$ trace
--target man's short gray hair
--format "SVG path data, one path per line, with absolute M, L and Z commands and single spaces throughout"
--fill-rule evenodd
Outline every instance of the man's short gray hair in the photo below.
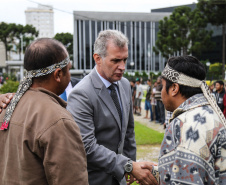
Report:
M 112 40 L 116 47 L 122 48 L 126 46 L 128 47 L 128 43 L 129 43 L 128 39 L 121 31 L 113 30 L 105 30 L 100 32 L 94 44 L 94 52 L 102 57 L 106 57 L 107 53 L 107 45 L 109 40 Z

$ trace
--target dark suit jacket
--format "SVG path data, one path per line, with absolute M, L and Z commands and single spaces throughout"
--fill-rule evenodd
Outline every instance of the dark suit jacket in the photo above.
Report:
M 77 124 L 79 125 L 85 148 L 87 155 L 89 182 L 90 185 L 112 185 L 112 178 L 114 177 L 119 183 L 123 178 L 124 180 L 121 184 L 126 184 L 124 177 L 124 166 L 129 158 L 135 161 L 136 159 L 136 147 L 134 129 L 134 122 L 132 108 L 132 104 L 130 84 L 128 80 L 124 78 L 118 81 L 118 85 L 123 109 L 123 118 L 122 125 L 117 110 L 111 97 L 107 89 L 97 74 L 95 69 L 93 69 L 90 74 L 85 77 L 80 83 L 75 86 L 69 96 L 67 109 L 71 112 Z
M 71 77 L 71 82 L 73 88 L 80 80 L 80 79 L 73 77 Z

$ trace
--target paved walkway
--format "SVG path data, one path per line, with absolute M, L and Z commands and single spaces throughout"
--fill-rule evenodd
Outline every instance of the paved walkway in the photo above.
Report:
M 139 122 L 144 125 L 148 127 L 158 131 L 162 133 L 166 132 L 165 131 L 162 124 L 161 126 L 158 122 L 158 124 L 154 122 L 150 122 L 150 119 L 146 119 L 144 118 L 146 114 L 146 111 L 144 109 L 144 104 L 146 103 L 142 102 L 141 103 L 142 111 L 140 112 L 142 112 L 141 116 L 135 115 L 134 113 L 134 120 Z M 150 117 L 150 112 L 149 110 L 148 116 Z

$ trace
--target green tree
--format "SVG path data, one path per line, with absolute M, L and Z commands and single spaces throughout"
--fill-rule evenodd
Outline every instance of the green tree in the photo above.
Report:
M 222 63 L 217 62 L 212 64 L 209 66 L 209 75 L 214 79 L 223 79 L 222 76 L 221 69 L 223 68 Z
M 7 50 L 8 51 L 10 51 L 12 49 L 12 45 L 10 44 L 14 41 L 14 37 L 16 29 L 16 24 L 12 23 L 8 24 L 4 22 L 1 22 L 0 25 L 0 41 L 2 41 L 4 43 L 6 51 L 5 50 L 6 60 L 8 60 Z
M 69 53 L 71 61 L 73 58 L 73 35 L 70 33 L 58 33 L 54 36 L 54 40 L 55 39 L 63 43 L 67 49 Z
M 17 91 L 19 84 L 19 82 L 17 81 L 6 80 L 8 81 L 4 84 L 3 85 L 0 89 L 0 93 L 2 94 L 9 93 L 15 93 Z
M 19 40 L 19 42 L 17 46 L 19 54 L 19 59 L 21 60 L 21 42 L 23 42 L 23 50 L 22 52 L 24 52 L 26 47 L 30 44 L 30 42 L 34 40 L 36 36 L 37 37 L 39 33 L 40 32 L 36 31 L 35 27 L 34 27 L 31 25 L 25 25 L 25 26 L 18 24 L 16 27 L 15 37 Z
M 21 37 L 22 35 L 25 39 L 23 40 L 27 41 L 27 44 L 23 47 L 26 47 L 30 42 L 30 41 L 34 39 L 34 35 L 36 37 L 38 36 L 38 32 L 33 26 L 29 25 L 24 26 L 19 24 L 11 23 L 8 24 L 4 22 L 1 22 L 0 25 L 0 40 L 4 43 L 6 50 L 6 60 L 8 60 L 8 57 L 7 52 L 11 50 L 13 44 L 16 44 L 16 42 L 19 38 L 19 54 L 21 51 Z
M 205 30 L 206 24 L 207 26 L 207 21 L 201 13 L 196 9 L 193 12 L 190 7 L 185 6 L 183 7 L 179 7 L 175 9 L 168 19 L 166 16 L 164 19 L 159 22 L 159 27 L 158 38 L 156 42 L 156 46 L 152 48 L 157 54 L 161 52 L 163 56 L 167 58 L 172 55 L 179 53 L 181 55 L 188 55 L 194 52 L 197 54 L 199 54 L 208 47 L 213 46 L 210 40 L 212 32 Z
M 222 44 L 222 62 L 223 66 L 221 70 L 222 72 L 222 77 L 224 80 L 225 76 L 225 51 L 226 53 L 225 46 L 225 38 L 226 20 L 226 0 L 198 0 L 197 7 L 203 14 L 208 20 L 212 25 L 221 26 L 222 26 L 222 37 L 223 35 Z

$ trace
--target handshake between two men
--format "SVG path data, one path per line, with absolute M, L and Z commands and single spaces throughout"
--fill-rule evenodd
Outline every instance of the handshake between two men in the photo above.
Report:
M 125 175 L 126 180 L 128 185 L 132 184 L 135 180 L 138 184 L 147 185 L 155 185 L 159 184 L 159 174 L 157 170 L 157 165 L 151 162 L 132 162 L 131 160 L 131 165 L 129 164 L 130 162 L 130 160 L 125 166 L 125 171 L 127 171 L 127 173 Z

